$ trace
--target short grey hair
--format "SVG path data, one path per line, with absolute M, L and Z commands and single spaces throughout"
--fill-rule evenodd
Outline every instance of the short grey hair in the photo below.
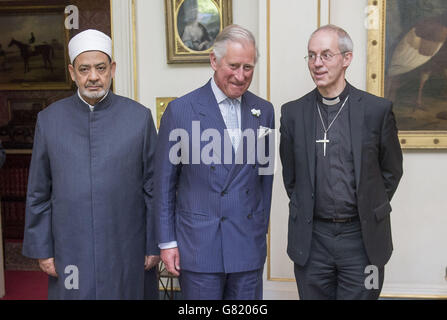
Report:
M 259 57 L 259 53 L 256 45 L 256 41 L 254 35 L 248 30 L 236 24 L 233 24 L 226 27 L 220 32 L 216 38 L 214 43 L 213 52 L 216 57 L 217 61 L 219 61 L 225 56 L 227 49 L 227 42 L 237 42 L 243 44 L 248 42 L 252 44 L 255 48 L 255 64 Z
M 309 43 L 310 41 L 314 35 L 320 31 L 331 31 L 337 34 L 338 36 L 338 45 L 340 52 L 352 52 L 353 50 L 353 42 L 351 38 L 347 32 L 343 29 L 342 28 L 332 24 L 328 24 L 320 27 L 312 33 L 309 39 Z

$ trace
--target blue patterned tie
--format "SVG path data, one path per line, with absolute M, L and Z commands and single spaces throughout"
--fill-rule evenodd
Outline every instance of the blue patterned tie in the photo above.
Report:
M 228 98 L 229 105 L 227 115 L 226 123 L 228 131 L 229 134 L 231 139 L 234 150 L 237 150 L 239 144 L 240 136 L 239 124 L 238 119 L 238 115 L 236 106 L 238 105 L 238 101 L 237 100 Z

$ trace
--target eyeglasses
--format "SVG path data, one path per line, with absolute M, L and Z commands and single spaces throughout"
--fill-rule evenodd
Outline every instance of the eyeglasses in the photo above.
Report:
M 345 54 L 347 52 L 341 52 L 333 54 L 333 53 L 328 52 L 317 55 L 313 53 L 312 53 L 305 57 L 304 58 L 307 62 L 312 63 L 314 63 L 319 56 L 322 61 L 323 62 L 328 62 L 332 60 L 334 56 L 341 54 Z

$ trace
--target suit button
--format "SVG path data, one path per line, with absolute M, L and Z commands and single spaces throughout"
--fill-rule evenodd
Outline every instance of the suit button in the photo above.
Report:
M 224 191 L 221 192 L 221 196 L 223 197 L 226 193 L 225 189 Z
M 249 193 L 249 189 L 247 189 L 246 192 L 247 196 Z
M 247 218 L 250 219 L 254 216 L 253 215 L 251 212 L 250 214 L 248 214 Z
M 314 197 L 314 193 L 313 192 L 311 196 L 313 200 Z
M 311 219 L 307 219 L 307 223 L 310 224 L 311 223 Z
M 221 220 L 221 222 L 224 222 L 227 218 L 226 217 L 222 217 Z

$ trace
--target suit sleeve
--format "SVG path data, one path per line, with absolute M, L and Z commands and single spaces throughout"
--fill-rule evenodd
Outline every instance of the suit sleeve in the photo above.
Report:
M 392 104 L 391 104 L 385 115 L 382 125 L 380 147 L 380 165 L 385 186 L 385 187 L 389 200 L 391 200 L 397 188 L 403 173 L 402 162 L 403 160 L 402 153 L 398 137 L 398 131 L 396 124 L 395 117 L 392 110 Z
M 52 180 L 48 152 L 44 136 L 40 117 L 38 117 L 34 141 L 28 184 L 26 204 L 25 226 L 23 248 L 23 255 L 32 258 L 47 258 L 54 257 L 52 229 L 52 219 L 51 200 Z
M 154 165 L 155 151 L 157 139 L 157 135 L 152 116 L 150 110 L 148 110 L 148 117 L 146 126 L 143 153 L 143 159 L 144 177 L 143 188 L 146 207 L 146 255 L 159 255 L 160 252 L 157 245 L 155 229 L 155 214 L 153 205 L 154 183 Z
M 281 110 L 280 129 L 280 156 L 282 164 L 282 168 L 283 180 L 286 191 L 289 198 L 290 199 L 295 187 L 295 169 L 294 148 L 293 137 L 289 127 L 290 120 L 286 113 L 286 105 L 284 105 Z
M 177 240 L 175 230 L 175 211 L 176 193 L 178 177 L 181 164 L 170 160 L 170 155 L 171 149 L 176 148 L 173 146 L 181 143 L 177 141 L 169 141 L 171 132 L 177 128 L 175 121 L 175 116 L 172 110 L 172 101 L 167 107 L 161 120 L 157 144 L 155 160 L 155 206 L 157 239 L 158 243 L 165 243 Z

